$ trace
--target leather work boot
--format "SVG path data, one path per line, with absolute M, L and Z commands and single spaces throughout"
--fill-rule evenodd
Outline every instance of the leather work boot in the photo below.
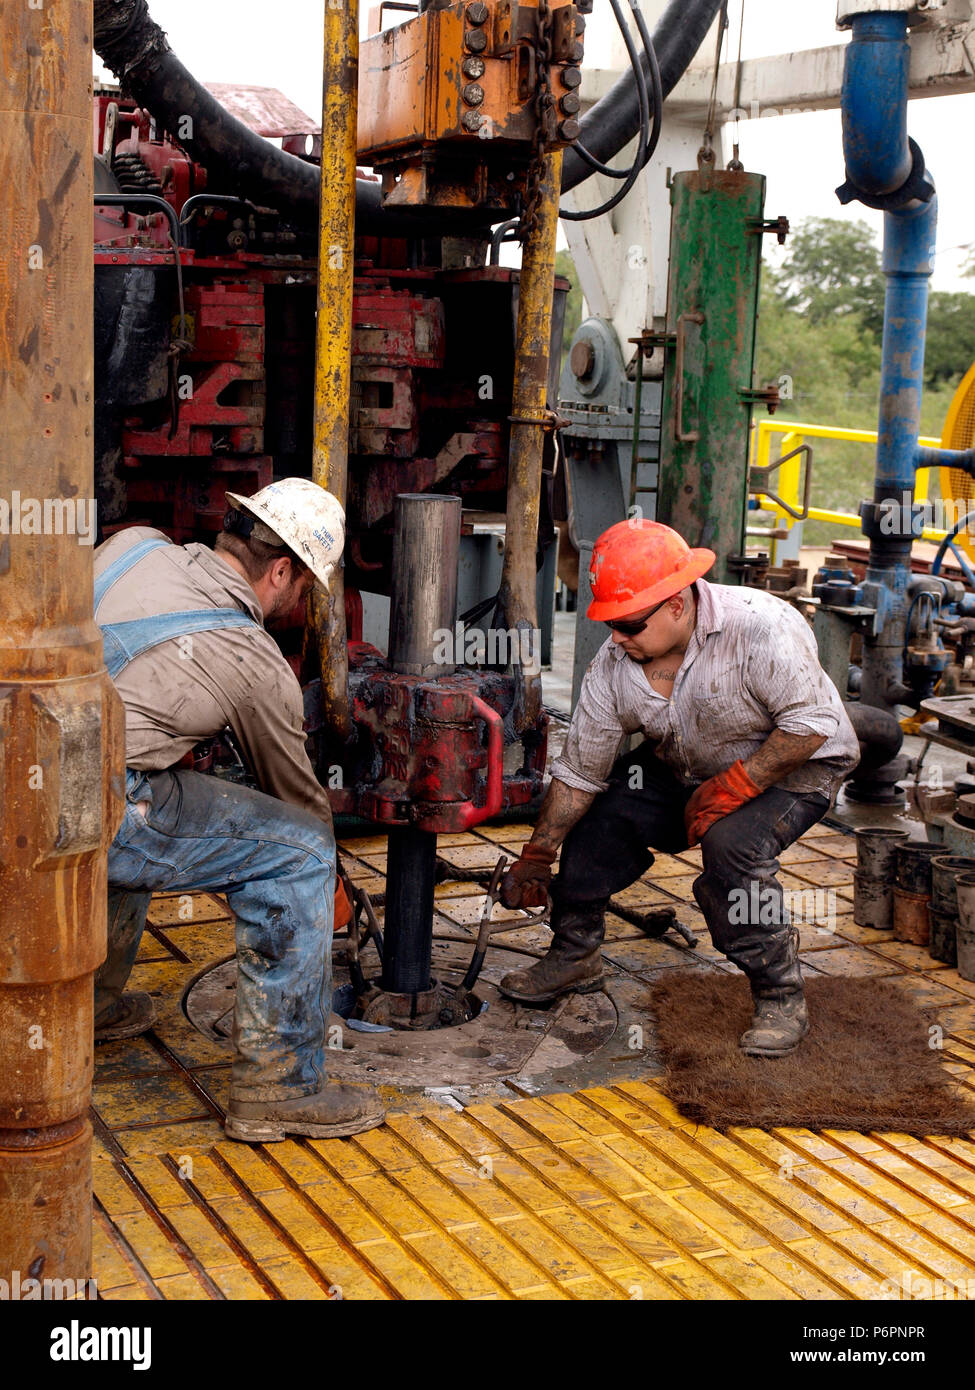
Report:
M 96 1045 L 135 1037 L 149 1031 L 155 1022 L 156 1014 L 154 1001 L 147 992 L 124 993 L 105 1015 L 94 1020 L 94 1041 Z
M 500 982 L 500 989 L 508 997 L 522 1003 L 540 1003 L 550 1001 L 567 992 L 586 993 L 601 989 L 603 981 L 601 950 L 605 905 L 601 903 L 577 909 L 554 909 L 552 927 L 554 939 L 545 957 L 526 969 L 510 972 Z
M 246 1101 L 230 1098 L 224 1129 L 229 1138 L 252 1143 L 280 1142 L 290 1134 L 321 1138 L 349 1136 L 376 1127 L 384 1121 L 385 1111 L 371 1088 L 330 1081 L 321 1092 L 285 1100 Z
M 803 993 L 797 992 L 780 999 L 762 998 L 755 1000 L 755 1012 L 751 1027 L 740 1037 L 739 1046 L 747 1055 L 774 1058 L 785 1056 L 795 1050 L 809 1029 L 808 1011 Z

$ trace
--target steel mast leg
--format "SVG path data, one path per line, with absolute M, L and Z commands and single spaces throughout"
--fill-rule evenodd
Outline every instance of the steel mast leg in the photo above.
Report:
M 91 1273 L 91 1128 L 87 1118 L 93 1063 L 92 974 L 106 953 L 106 852 L 122 816 L 123 708 L 103 665 L 100 634 L 92 619 L 92 552 L 95 524 L 92 442 L 92 167 L 90 78 L 91 0 L 69 0 L 40 8 L 22 4 L 4 8 L 0 138 L 6 162 L 0 230 L 0 323 L 0 612 L 0 1246 L 0 1278 L 20 1280 L 21 1296 L 40 1297 L 44 1279 L 85 1281 Z
M 351 387 L 351 335 L 353 295 L 357 100 L 359 40 L 358 27 L 358 0 L 343 0 L 342 6 L 325 5 L 323 82 L 322 169 L 320 212 L 312 480 L 333 493 L 345 508 L 348 490 L 348 449 Z M 316 585 L 312 600 L 312 619 L 319 649 L 323 715 L 332 737 L 346 743 L 353 734 L 348 702 L 348 666 L 343 573 L 340 566 L 334 571 L 327 596 Z
M 505 547 L 499 605 L 506 627 L 529 632 L 533 657 L 531 665 L 513 664 L 515 682 L 514 729 L 521 735 L 538 723 L 542 710 L 536 591 L 536 555 L 548 376 L 562 150 L 546 155 L 535 224 L 525 246 L 520 274 L 508 481 Z

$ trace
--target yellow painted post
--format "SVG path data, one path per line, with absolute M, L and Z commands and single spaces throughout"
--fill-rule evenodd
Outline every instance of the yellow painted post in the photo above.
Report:
M 525 245 L 520 276 L 508 478 L 505 549 L 499 603 L 507 628 L 530 631 L 534 658 L 530 670 L 522 663 L 514 663 L 515 697 L 513 716 L 515 731 L 521 734 L 536 724 L 541 714 L 540 658 L 536 596 L 536 556 L 543 449 L 543 418 L 546 407 L 562 150 L 546 155 L 535 225 Z
M 358 0 L 326 0 L 324 15 L 322 170 L 320 213 L 312 479 L 348 505 L 348 449 L 350 412 L 358 64 Z M 327 595 L 316 584 L 312 600 L 312 619 L 319 650 L 324 720 L 332 735 L 344 741 L 352 735 L 348 701 L 348 668 L 343 575 L 340 567 L 334 573 Z

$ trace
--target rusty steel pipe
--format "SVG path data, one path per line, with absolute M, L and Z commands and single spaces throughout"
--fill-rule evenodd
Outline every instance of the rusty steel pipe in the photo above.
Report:
M 347 0 L 338 8 L 326 4 L 324 15 L 322 166 L 330 172 L 322 181 L 320 207 L 312 475 L 314 481 L 334 494 L 343 506 L 347 506 L 356 179 L 356 138 L 358 71 L 358 0 Z M 311 606 L 320 664 L 323 718 L 332 736 L 346 743 L 353 733 L 348 696 L 348 663 L 343 570 L 337 565 L 326 595 L 316 585 Z
M 91 1128 L 87 1119 L 93 1061 L 92 974 L 106 953 L 106 852 L 123 813 L 123 709 L 103 664 L 101 636 L 92 618 L 92 545 L 95 527 L 92 442 L 93 320 L 91 89 L 91 4 L 86 0 L 37 7 L 5 6 L 0 83 L 0 148 L 3 152 L 0 228 L 0 580 L 0 1278 L 86 1280 L 91 1270 Z
M 443 633 L 447 633 L 454 644 L 462 506 L 460 496 L 436 494 L 398 494 L 395 500 L 388 661 L 395 672 L 425 677 L 452 675 L 456 663 L 444 661 L 438 649 L 443 647 Z
M 533 656 L 530 666 L 514 663 L 515 695 L 513 714 L 515 733 L 522 734 L 536 725 L 542 713 L 539 643 L 536 592 L 536 557 L 551 327 L 562 150 L 546 155 L 535 226 L 526 244 L 520 273 L 509 462 L 505 546 L 498 607 L 509 630 L 529 631 Z M 514 650 L 522 651 L 520 639 Z

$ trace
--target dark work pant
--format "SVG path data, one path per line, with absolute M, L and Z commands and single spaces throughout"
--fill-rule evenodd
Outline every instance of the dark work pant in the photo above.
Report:
M 240 1100 L 280 1100 L 316 1092 L 325 1084 L 325 1033 L 329 1008 L 336 849 L 331 827 L 312 814 L 263 793 L 181 768 L 149 773 L 127 770 L 125 815 L 108 855 L 109 911 L 108 957 L 94 979 L 96 1022 L 117 1004 L 134 963 L 152 892 L 215 892 L 224 894 L 236 918 L 237 982 L 233 1037 L 235 1052 L 230 1093 Z M 134 808 L 139 801 L 149 808 L 145 817 Z
M 823 794 L 794 793 L 774 786 L 713 824 L 702 839 L 703 872 L 694 880 L 693 893 L 704 915 L 715 946 L 748 975 L 755 997 L 781 997 L 801 986 L 797 950 L 797 932 L 791 923 L 777 878 L 778 854 L 824 816 L 830 802 Z M 694 789 L 685 786 L 653 755 L 652 744 L 645 743 L 619 759 L 611 770 L 609 790 L 599 795 L 566 839 L 553 892 L 556 934 L 559 915 L 576 907 L 605 907 L 610 897 L 638 879 L 655 862 L 651 849 L 675 854 L 688 848 L 683 811 Z

